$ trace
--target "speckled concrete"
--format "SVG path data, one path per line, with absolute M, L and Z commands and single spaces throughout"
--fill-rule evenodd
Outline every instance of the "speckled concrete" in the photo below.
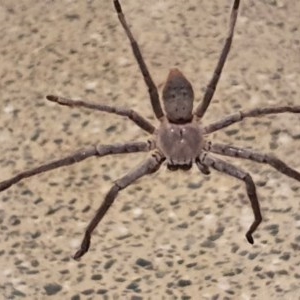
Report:
M 144 158 L 146 153 L 97 159 L 93 158 L 79 164 L 29 179 L 0 194 L 0 299 L 234 299 L 300 299 L 300 183 L 278 173 L 269 167 L 238 160 L 233 163 L 251 172 L 257 185 L 264 219 L 256 234 L 254 247 L 248 244 L 244 235 L 253 218 L 243 183 L 215 172 L 206 178 L 195 169 L 187 173 L 171 173 L 162 168 L 157 174 L 144 178 L 122 192 L 94 235 L 90 252 L 78 263 L 70 259 L 81 240 L 83 231 L 114 180 L 122 175 Z M 1 0 L 0 5 L 0 149 L 1 181 L 19 171 L 65 155 L 88 144 L 148 139 L 147 135 L 129 121 L 107 114 L 63 107 L 46 102 L 45 95 L 50 93 L 134 108 L 155 123 L 147 92 L 128 43 L 110 1 L 73 1 Z M 300 104 L 300 30 L 299 26 L 300 4 L 298 0 L 242 1 L 233 47 L 213 102 L 204 120 L 206 124 L 236 110 L 271 105 Z M 161 88 L 171 66 L 178 66 L 194 85 L 198 102 L 216 64 L 226 32 L 231 4 L 230 0 L 155 0 L 146 2 L 141 0 L 122 0 L 123 8 L 142 49 L 156 83 Z M 246 121 L 211 136 L 214 140 L 274 153 L 296 169 L 300 170 L 299 146 L 300 130 L 300 116 L 286 114 Z

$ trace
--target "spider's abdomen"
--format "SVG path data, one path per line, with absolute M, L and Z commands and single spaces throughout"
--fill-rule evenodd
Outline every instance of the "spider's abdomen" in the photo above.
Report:
M 194 96 L 194 92 L 191 84 L 180 71 L 176 68 L 171 69 L 165 85 L 163 91 L 163 98 L 164 106 L 168 120 L 175 123 L 179 123 L 183 121 L 188 122 L 192 119 L 192 115 Z
M 200 125 L 194 122 L 186 124 L 174 124 L 166 122 L 160 126 L 157 132 L 156 146 L 165 156 L 167 160 L 167 164 L 176 166 L 189 165 L 200 155 L 203 143 L 203 139 L 202 130 Z

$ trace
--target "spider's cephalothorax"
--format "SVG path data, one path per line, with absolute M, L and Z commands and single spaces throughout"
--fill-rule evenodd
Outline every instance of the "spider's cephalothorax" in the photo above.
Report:
M 176 124 L 165 121 L 161 123 L 161 124 L 157 131 L 156 148 L 166 157 L 167 165 L 168 169 L 173 170 L 181 169 L 182 170 L 189 170 L 192 166 L 196 159 L 200 155 L 203 144 L 203 138 L 201 124 L 194 121 L 186 124 Z
M 125 188 L 143 176 L 157 171 L 165 160 L 169 170 L 189 170 L 194 162 L 201 172 L 206 175 L 210 173 L 210 168 L 237 178 L 245 183 L 248 197 L 250 201 L 254 215 L 254 220 L 246 234 L 247 241 L 253 245 L 253 234 L 262 220 L 259 204 L 254 183 L 250 174 L 227 162 L 211 155 L 213 153 L 230 157 L 247 159 L 260 163 L 268 164 L 283 174 L 300 181 L 300 173 L 286 165 L 284 162 L 273 156 L 250 150 L 204 140 L 203 136 L 224 128 L 249 117 L 256 117 L 274 113 L 281 113 L 285 112 L 300 113 L 300 106 L 288 106 L 261 108 L 235 113 L 207 126 L 202 128 L 200 121 L 204 115 L 211 101 L 228 54 L 231 46 L 240 0 L 234 0 L 231 14 L 229 30 L 223 49 L 213 75 L 207 87 L 202 101 L 193 112 L 194 93 L 191 85 L 178 69 L 171 70 L 163 90 L 163 101 L 166 114 L 165 116 L 160 103 L 158 91 L 151 77 L 140 50 L 126 22 L 119 0 L 113 0 L 118 17 L 131 44 L 132 49 L 148 89 L 152 107 L 155 115 L 160 124 L 158 129 L 134 110 L 98 104 L 85 101 L 79 101 L 51 95 L 45 97 L 50 101 L 72 107 L 83 107 L 116 114 L 127 117 L 137 125 L 152 136 L 151 140 L 147 142 L 130 142 L 122 144 L 104 145 L 94 145 L 78 151 L 68 156 L 20 173 L 7 180 L 0 182 L 0 191 L 4 190 L 25 178 L 60 167 L 74 164 L 92 156 L 102 157 L 106 155 L 152 151 L 151 155 L 141 164 L 116 181 L 111 188 L 87 228 L 79 250 L 74 254 L 74 259 L 78 259 L 86 253 L 90 246 L 91 235 L 114 201 L 119 191 Z

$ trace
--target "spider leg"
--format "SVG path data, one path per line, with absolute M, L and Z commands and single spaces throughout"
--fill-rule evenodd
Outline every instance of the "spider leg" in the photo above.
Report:
M 227 156 L 248 159 L 260 163 L 268 164 L 283 174 L 299 181 L 300 181 L 300 173 L 290 167 L 282 161 L 276 157 L 272 155 L 268 154 L 263 154 L 252 150 L 239 148 L 233 146 L 216 143 L 212 144 L 213 143 L 209 143 L 203 148 L 206 150 L 218 154 Z
M 143 77 L 146 84 L 147 85 L 150 98 L 152 107 L 157 119 L 161 119 L 164 115 L 160 102 L 157 88 L 154 83 L 149 72 L 138 45 L 129 28 L 122 10 L 122 8 L 118 0 L 114 0 L 115 9 L 118 15 L 119 20 L 122 26 L 126 33 L 131 45 L 133 53 L 138 64 Z
M 73 259 L 77 260 L 85 254 L 89 250 L 91 238 L 91 235 L 94 230 L 107 212 L 110 207 L 113 203 L 119 191 L 125 188 L 130 185 L 138 179 L 145 175 L 150 174 L 157 171 L 162 163 L 165 159 L 161 154 L 157 153 L 153 153 L 153 155 L 140 165 L 124 176 L 116 181 L 107 194 L 104 200 L 97 211 L 95 215 L 89 224 L 86 230 L 79 250 L 74 254 Z
M 211 101 L 217 86 L 220 77 L 225 63 L 231 46 L 234 33 L 234 30 L 237 18 L 240 1 L 239 0 L 235 0 L 232 8 L 230 20 L 230 25 L 228 34 L 216 67 L 212 78 L 207 86 L 202 102 L 198 106 L 195 111 L 195 115 L 200 118 L 203 117 Z
M 201 163 L 216 170 L 227 174 L 241 180 L 245 182 L 246 186 L 247 193 L 251 203 L 252 208 L 254 215 L 254 221 L 247 232 L 246 237 L 249 243 L 253 245 L 254 241 L 252 235 L 256 230 L 260 223 L 261 223 L 262 219 L 259 203 L 256 192 L 256 188 L 251 175 L 241 169 L 236 167 L 229 163 L 220 159 L 213 157 L 206 153 L 203 153 L 199 158 Z
M 208 134 L 222 129 L 227 127 L 233 124 L 241 121 L 245 118 L 252 117 L 259 117 L 270 114 L 276 114 L 289 112 L 292 113 L 300 113 L 300 106 L 280 106 L 278 107 L 272 107 L 258 108 L 252 109 L 245 111 L 240 111 L 227 116 L 224 118 L 205 127 L 204 130 L 204 134 Z
M 142 129 L 151 134 L 155 132 L 155 127 L 148 121 L 139 114 L 136 112 L 134 110 L 120 107 L 116 107 L 99 104 L 89 102 L 81 100 L 74 100 L 66 98 L 53 95 L 48 95 L 47 94 L 46 99 L 52 102 L 58 103 L 58 104 L 72 107 L 76 106 L 77 107 L 82 107 L 86 108 L 105 112 L 112 113 L 122 116 L 128 117 L 131 120 Z
M 93 146 L 80 150 L 61 159 L 55 160 L 51 162 L 43 164 L 35 168 L 21 172 L 17 174 L 9 179 L 0 182 L 0 191 L 2 191 L 17 183 L 26 178 L 42 173 L 58 168 L 69 165 L 77 163 L 87 158 L 92 156 L 96 156 L 100 157 L 111 154 L 130 153 L 136 152 L 149 151 L 152 147 L 150 143 L 144 142 L 133 142 L 129 143 L 110 145 L 99 145 Z

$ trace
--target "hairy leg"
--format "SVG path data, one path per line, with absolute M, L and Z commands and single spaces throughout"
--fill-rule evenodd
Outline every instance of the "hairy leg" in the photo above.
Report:
M 249 174 L 239 168 L 236 167 L 229 163 L 214 157 L 213 157 L 206 153 L 203 153 L 199 158 L 201 163 L 216 170 L 227 174 L 241 180 L 245 182 L 246 186 L 247 193 L 251 203 L 252 208 L 254 215 L 254 221 L 247 232 L 246 237 L 249 243 L 253 245 L 254 241 L 252 235 L 256 230 L 262 220 L 259 203 L 256 192 L 256 188 L 252 178 Z
M 126 33 L 131 45 L 133 53 L 138 64 L 146 84 L 147 85 L 150 98 L 152 107 L 157 119 L 161 119 L 164 114 L 160 103 L 159 96 L 157 88 L 154 83 L 149 72 L 138 45 L 131 32 L 129 28 L 122 10 L 122 8 L 118 0 L 114 0 L 115 9 L 118 15 L 119 20 Z
M 165 158 L 158 153 L 153 153 L 153 155 L 140 165 L 130 172 L 121 178 L 117 180 L 106 195 L 104 200 L 86 229 L 80 248 L 74 255 L 73 257 L 76 261 L 85 254 L 88 250 L 90 246 L 91 236 L 92 233 L 107 212 L 110 207 L 113 203 L 119 191 L 125 188 L 143 176 L 154 172 L 158 170 L 161 164 Z
M 270 114 L 276 114 L 289 112 L 292 113 L 300 113 L 300 106 L 282 106 L 278 107 L 273 107 L 257 108 L 246 111 L 240 111 L 236 113 L 227 116 L 219 121 L 213 123 L 209 125 L 204 128 L 204 134 L 208 134 L 222 129 L 227 127 L 233 124 L 241 121 L 245 118 L 254 117 L 259 117 Z
M 235 0 L 232 8 L 230 22 L 229 32 L 227 37 L 223 48 L 218 62 L 213 75 L 206 89 L 202 102 L 198 106 L 195 111 L 195 115 L 201 119 L 204 115 L 212 99 L 218 83 L 220 77 L 225 63 L 230 50 L 234 33 L 234 30 L 238 13 L 239 6 L 240 2 L 239 0 Z
M 35 168 L 21 172 L 17 174 L 9 179 L 0 182 L 0 191 L 2 191 L 17 183 L 26 178 L 42 173 L 58 168 L 69 165 L 77 163 L 89 157 L 96 156 L 100 157 L 111 154 L 129 153 L 147 151 L 151 150 L 151 144 L 146 142 L 134 142 L 130 143 L 111 145 L 99 145 L 93 146 L 80 150 L 61 159 L 55 160 L 51 162 L 43 164 Z
M 53 95 L 46 95 L 46 99 L 52 102 L 59 103 L 57 104 L 73 107 L 82 107 L 86 108 L 105 112 L 112 113 L 122 116 L 128 117 L 131 120 L 142 129 L 151 134 L 153 134 L 156 128 L 148 121 L 136 112 L 134 110 L 120 107 L 116 107 L 99 104 L 89 102 L 81 100 L 74 100 L 66 98 Z
M 227 156 L 248 159 L 260 163 L 268 164 L 274 168 L 278 171 L 285 175 L 300 181 L 300 173 L 286 165 L 285 163 L 274 156 L 269 154 L 263 154 L 252 150 L 239 148 L 233 146 L 216 143 L 207 143 L 204 147 L 206 151 L 212 152 L 218 154 Z

